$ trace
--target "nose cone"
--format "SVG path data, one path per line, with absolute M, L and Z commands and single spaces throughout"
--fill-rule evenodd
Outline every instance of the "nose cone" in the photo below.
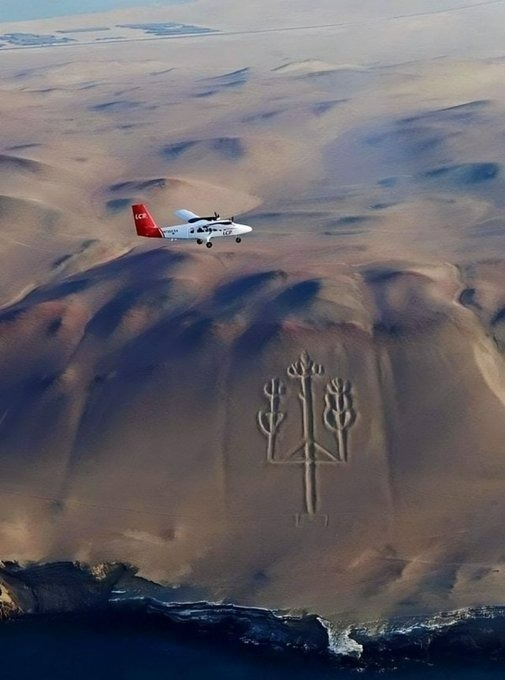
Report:
M 250 226 L 244 225 L 240 225 L 241 231 L 241 233 L 248 233 L 252 231 L 252 229 Z

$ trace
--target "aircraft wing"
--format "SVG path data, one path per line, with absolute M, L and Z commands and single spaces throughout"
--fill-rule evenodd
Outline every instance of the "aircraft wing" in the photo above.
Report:
M 182 209 L 174 211 L 175 215 L 186 221 L 188 221 L 191 219 L 198 218 L 199 216 L 192 212 L 188 210 Z

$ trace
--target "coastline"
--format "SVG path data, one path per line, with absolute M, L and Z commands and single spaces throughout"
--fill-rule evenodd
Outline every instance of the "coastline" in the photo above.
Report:
M 381 671 L 393 670 L 404 664 L 433 664 L 459 662 L 464 659 L 474 662 L 505 662 L 505 606 L 500 605 L 443 612 L 435 616 L 397 617 L 393 619 L 339 627 L 312 613 L 297 615 L 255 607 L 245 607 L 230 603 L 210 602 L 178 602 L 169 600 L 170 589 L 138 577 L 134 568 L 123 564 L 105 564 L 92 566 L 69 562 L 34 564 L 24 567 L 16 563 L 0 563 L 0 618 L 3 622 L 27 620 L 61 622 L 109 618 L 114 621 L 146 623 L 166 632 L 180 634 L 194 640 L 209 640 L 241 649 L 250 648 L 289 657 L 301 655 L 314 660 L 318 659 L 341 668 Z

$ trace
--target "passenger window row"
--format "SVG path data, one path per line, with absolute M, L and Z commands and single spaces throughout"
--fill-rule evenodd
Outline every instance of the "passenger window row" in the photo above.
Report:
M 207 227 L 200 227 L 196 229 L 197 233 L 210 232 L 215 232 L 222 231 L 222 229 Z M 190 228 L 190 233 L 194 233 L 195 231 L 193 227 L 191 230 Z

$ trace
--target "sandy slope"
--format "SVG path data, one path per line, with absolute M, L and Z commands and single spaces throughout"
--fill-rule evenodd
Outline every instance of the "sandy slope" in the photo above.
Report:
M 18 559 L 124 560 L 138 565 L 144 574 L 170 584 L 194 587 L 199 596 L 270 607 L 312 609 L 333 619 L 426 611 L 499 601 L 503 587 L 503 486 L 505 301 L 503 255 L 503 64 L 493 37 L 491 8 L 389 21 L 364 3 L 357 15 L 348 2 L 341 42 L 331 30 L 218 36 L 114 45 L 4 52 L 0 172 L 0 373 L 0 557 Z M 144 200 L 165 225 L 176 208 L 240 215 L 256 229 L 241 245 L 217 241 L 212 251 L 193 245 L 139 243 L 131 226 L 129 204 Z M 212 8 L 228 27 L 266 28 L 286 18 L 283 2 L 267 17 L 224 3 L 177 6 L 177 20 L 205 22 Z M 319 447 L 316 470 L 303 469 L 302 416 Z M 477 16 L 489 30 L 489 39 L 471 43 L 462 61 L 460 44 Z M 311 25 L 339 22 L 330 2 L 310 9 Z M 299 0 L 290 25 L 307 25 L 308 4 Z M 339 435 L 337 410 L 347 422 Z M 381 41 L 374 33 L 378 20 L 383 29 Z

